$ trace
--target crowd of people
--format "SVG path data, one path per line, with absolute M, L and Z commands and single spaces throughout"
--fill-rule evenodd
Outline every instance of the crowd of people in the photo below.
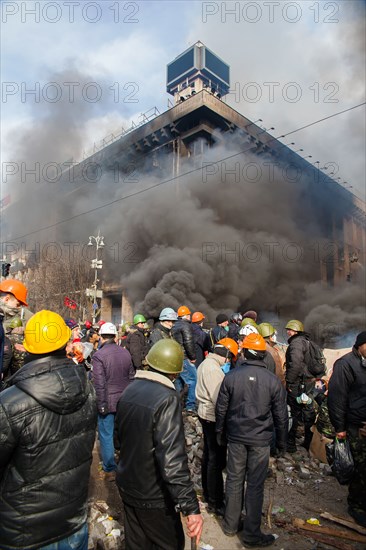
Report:
M 199 504 L 190 476 L 185 445 L 183 414 L 197 416 L 202 426 L 204 446 L 201 472 L 203 495 L 208 511 L 222 517 L 222 529 L 228 537 L 240 534 L 245 547 L 265 547 L 274 543 L 275 535 L 263 533 L 261 527 L 264 487 L 270 457 L 297 452 L 299 444 L 309 450 L 320 405 L 326 402 L 335 437 L 350 440 L 355 466 L 348 493 L 348 511 L 357 523 L 366 526 L 366 331 L 359 333 L 351 351 L 336 361 L 330 379 L 319 349 L 306 332 L 301 321 L 293 319 L 286 322 L 287 344 L 278 343 L 276 328 L 266 320 L 259 323 L 256 311 L 218 313 L 214 328 L 205 328 L 205 314 L 183 305 L 178 308 L 163 307 L 154 326 L 150 326 L 142 313 L 136 313 L 131 324 L 125 322 L 120 331 L 112 322 L 82 323 L 45 309 L 34 314 L 27 309 L 27 289 L 19 280 L 7 279 L 0 283 L 0 361 L 1 371 L 0 422 L 2 449 L 0 456 L 0 539 L 3 550 L 26 549 L 33 550 L 88 549 L 87 498 L 93 447 L 97 428 L 100 446 L 102 480 L 116 483 L 124 505 L 126 550 L 173 549 L 184 550 L 183 515 L 188 536 L 199 541 L 203 525 Z M 305 437 L 300 437 L 300 425 Z

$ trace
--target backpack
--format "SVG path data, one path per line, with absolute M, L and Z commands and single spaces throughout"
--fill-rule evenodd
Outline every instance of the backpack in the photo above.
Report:
M 326 360 L 324 356 L 323 351 L 314 341 L 308 340 L 308 349 L 309 355 L 308 353 L 307 369 L 311 375 L 317 378 L 322 376 L 326 374 Z

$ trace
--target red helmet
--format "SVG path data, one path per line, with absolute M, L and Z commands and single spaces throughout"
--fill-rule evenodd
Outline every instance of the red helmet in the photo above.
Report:
M 89 330 L 92 326 L 92 323 L 88 320 L 86 320 L 84 324 L 85 328 Z
M 101 321 L 97 321 L 99 322 L 97 323 L 100 328 L 103 324 L 105 324 L 106 321 L 102 320 L 99 320 Z

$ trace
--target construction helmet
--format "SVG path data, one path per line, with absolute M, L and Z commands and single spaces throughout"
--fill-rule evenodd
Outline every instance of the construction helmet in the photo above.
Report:
M 264 322 L 260 324 L 259 323 L 258 328 L 259 334 L 264 338 L 266 338 L 274 335 L 276 332 L 275 328 L 269 323 L 268 322 Z
M 285 328 L 288 329 L 299 332 L 303 332 L 304 330 L 304 325 L 298 320 L 289 320 Z
M 166 307 L 168 308 L 164 308 L 160 313 L 159 318 L 160 321 L 176 321 L 177 319 L 177 314 L 172 308 Z
M 250 325 L 258 329 L 258 325 L 256 323 L 253 319 L 249 317 L 244 317 L 241 323 L 241 327 L 243 327 L 247 325 Z
M 186 315 L 190 315 L 191 313 L 191 312 L 187 306 L 180 306 L 177 311 L 178 317 L 182 317 Z
M 89 330 L 92 326 L 92 323 L 88 320 L 86 320 L 84 324 L 85 328 Z
M 141 314 L 136 314 L 133 319 L 133 324 L 135 325 L 139 323 L 146 323 L 146 321 L 145 317 Z
M 264 339 L 260 334 L 255 334 L 254 333 L 247 335 L 244 339 L 242 344 L 242 348 L 250 350 L 261 351 L 266 351 L 266 343 Z
M 151 348 L 146 357 L 147 364 L 156 370 L 168 374 L 179 374 L 183 369 L 184 354 L 182 348 L 175 340 L 169 339 L 162 339 L 155 343 Z
M 24 341 L 23 343 L 25 350 L 32 354 L 43 354 L 52 352 L 57 350 L 63 348 L 71 337 L 71 331 L 61 316 L 54 312 L 46 310 L 42 310 L 30 318 L 26 325 L 24 335 Z
M 106 322 L 103 320 L 99 320 L 101 321 L 98 321 L 97 325 L 100 327 Z
M 205 317 L 202 312 L 194 312 L 191 319 L 193 323 L 197 323 L 202 321 L 206 318 Z
M 26 301 L 27 295 L 27 289 L 23 283 L 18 280 L 14 279 L 5 279 L 0 284 L 0 292 L 11 293 L 23 306 L 28 306 Z
M 112 335 L 116 336 L 117 334 L 117 330 L 116 326 L 113 323 L 109 322 L 105 322 L 101 327 L 99 333 L 101 335 Z
M 228 350 L 233 354 L 234 358 L 236 358 L 238 354 L 238 345 L 233 339 L 229 338 L 224 338 L 220 340 L 219 340 L 216 345 L 220 345 L 224 347 Z
M 126 333 L 127 331 L 130 327 L 130 323 L 127 322 L 123 324 L 121 328 L 122 333 Z
M 240 326 L 241 323 L 243 319 L 242 315 L 239 313 L 233 313 L 230 318 L 231 322 L 233 322 Z

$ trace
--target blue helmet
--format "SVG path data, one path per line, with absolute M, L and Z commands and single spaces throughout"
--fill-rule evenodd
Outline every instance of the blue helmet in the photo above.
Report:
M 168 308 L 164 308 L 160 313 L 159 318 L 160 321 L 168 320 L 169 321 L 177 321 L 177 314 L 172 308 L 166 307 Z

